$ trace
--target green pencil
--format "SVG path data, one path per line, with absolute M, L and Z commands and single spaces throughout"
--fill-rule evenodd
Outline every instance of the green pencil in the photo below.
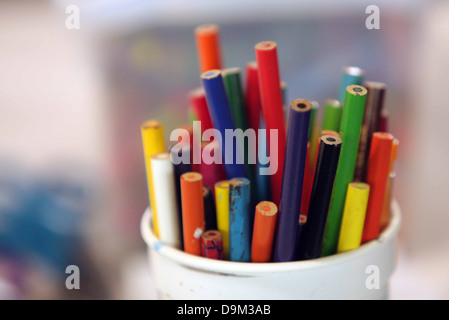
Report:
M 228 98 L 232 116 L 236 128 L 242 129 L 244 132 L 247 128 L 247 123 L 245 111 L 244 97 L 243 95 L 240 77 L 240 68 L 230 68 L 222 70 L 222 76 L 226 92 Z
M 367 89 L 358 85 L 352 85 L 347 87 L 346 91 L 345 102 L 342 114 L 340 129 L 340 138 L 343 140 L 333 188 L 325 234 L 323 241 L 323 249 L 322 256 L 328 256 L 336 253 L 338 245 L 340 229 L 345 201 L 348 184 L 353 181 L 359 141 L 367 94 Z
M 328 99 L 325 104 L 324 112 L 323 115 L 322 130 L 330 130 L 334 131 L 339 132 L 342 112 L 342 107 L 341 103 L 337 100 L 333 99 Z

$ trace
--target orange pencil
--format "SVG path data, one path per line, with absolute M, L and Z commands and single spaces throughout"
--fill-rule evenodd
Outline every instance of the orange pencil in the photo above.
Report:
M 271 261 L 274 236 L 278 209 L 274 203 L 269 201 L 262 201 L 256 206 L 255 213 L 255 217 L 252 241 L 251 256 L 251 262 L 267 262 Z
M 200 68 L 200 73 L 215 69 L 222 69 L 221 55 L 219 35 L 219 29 L 217 25 L 211 24 L 207 24 L 198 26 L 194 31 L 195 35 L 198 55 Z
M 393 142 L 390 160 L 389 173 L 386 186 L 385 196 L 382 213 L 381 220 L 381 231 L 385 229 L 388 226 L 390 218 L 390 210 L 392 195 L 393 183 L 395 176 L 395 172 L 394 165 L 397 158 L 397 154 L 399 143 L 399 139 L 394 139 Z
M 385 197 L 385 189 L 389 172 L 391 154 L 393 142 L 393 137 L 391 134 L 383 132 L 376 132 L 373 134 L 368 165 L 367 182 L 370 186 L 370 192 L 367 209 L 362 239 L 362 243 L 375 239 L 378 237 L 380 230 L 380 223 L 384 199 Z
M 201 255 L 201 236 L 205 229 L 204 207 L 203 196 L 203 192 L 202 175 L 195 172 L 189 172 L 181 175 L 181 195 L 182 211 L 183 235 L 184 251 L 191 254 L 197 255 Z

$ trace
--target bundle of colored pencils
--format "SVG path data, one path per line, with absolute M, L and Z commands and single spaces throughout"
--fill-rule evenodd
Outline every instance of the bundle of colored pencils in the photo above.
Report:
M 187 125 L 177 144 L 168 149 L 165 147 L 162 124 L 155 120 L 145 122 L 141 128 L 153 229 L 156 236 L 163 242 L 191 254 L 212 258 L 243 262 L 280 262 L 313 259 L 355 249 L 364 243 L 376 239 L 389 222 L 393 180 L 395 175 L 394 164 L 397 156 L 398 140 L 387 132 L 384 99 L 386 88 L 384 83 L 364 81 L 364 71 L 356 67 L 344 67 L 338 99 L 328 99 L 319 117 L 319 103 L 297 98 L 286 105 L 286 83 L 280 80 L 276 42 L 266 41 L 255 44 L 255 61 L 247 63 L 244 87 L 239 68 L 224 68 L 221 61 L 219 30 L 216 25 L 203 25 L 195 29 L 202 85 L 189 93 L 191 119 L 201 122 L 201 126 Z M 203 158 L 206 153 L 213 161 Z M 256 148 L 249 146 L 257 140 Z M 238 133 L 243 135 L 244 139 L 238 139 Z M 229 131 L 237 134 L 229 136 Z

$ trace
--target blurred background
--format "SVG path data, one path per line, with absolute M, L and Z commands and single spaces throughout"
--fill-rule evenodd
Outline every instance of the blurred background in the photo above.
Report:
M 156 297 L 148 270 L 145 246 L 139 232 L 139 220 L 148 203 L 145 173 L 139 125 L 149 119 L 158 119 L 163 122 L 167 140 L 172 130 L 189 122 L 187 92 L 201 85 L 193 29 L 200 24 L 215 23 L 220 27 L 223 59 L 226 67 L 244 67 L 248 61 L 255 60 L 254 43 L 265 40 L 277 41 L 281 78 L 288 83 L 288 99 L 305 98 L 322 102 L 338 95 L 342 65 L 359 66 L 366 71 L 366 79 L 385 82 L 388 86 L 385 106 L 389 112 L 389 130 L 400 142 L 394 193 L 404 215 L 399 238 L 398 266 L 391 281 L 391 299 L 449 299 L 449 201 L 446 183 L 449 179 L 449 145 L 443 135 L 449 115 L 446 96 L 449 85 L 449 3 L 445 1 L 341 1 L 319 0 L 238 1 L 86 0 L 22 1 L 4 0 L 0 2 L 0 299 L 152 299 Z M 66 267 L 73 264 L 79 266 L 81 274 L 81 290 L 66 290 Z M 75 3 L 80 8 L 80 30 L 66 29 L 66 7 Z M 365 25 L 367 6 L 373 4 L 380 8 L 380 30 L 368 30 Z

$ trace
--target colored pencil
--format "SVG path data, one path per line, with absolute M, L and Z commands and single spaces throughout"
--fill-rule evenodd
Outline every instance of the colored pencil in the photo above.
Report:
M 226 129 L 235 130 L 235 126 L 232 117 L 226 92 L 220 70 L 213 70 L 203 73 L 201 76 L 206 95 L 208 106 L 214 127 L 220 132 L 222 138 L 220 149 L 222 152 L 223 161 L 227 177 L 229 179 L 241 177 L 247 177 L 244 160 L 243 146 L 233 144 L 233 148 L 229 151 L 226 147 Z M 237 163 L 237 162 L 240 158 L 242 160 Z
M 342 142 L 341 138 L 330 136 L 323 136 L 321 138 L 316 170 L 314 177 L 312 192 L 310 199 L 309 210 L 307 217 L 307 223 L 303 232 L 305 233 L 303 243 L 299 243 L 300 249 L 300 259 L 315 259 L 321 256 L 324 233 L 329 209 L 329 205 L 339 158 Z
M 339 93 L 338 98 L 339 101 L 344 104 L 346 95 L 346 90 L 348 86 L 353 85 L 362 85 L 363 83 L 365 72 L 364 70 L 358 67 L 352 66 L 346 66 L 342 68 L 342 76 L 340 89 Z
M 385 109 L 381 111 L 381 115 L 379 125 L 379 132 L 389 132 L 388 127 L 388 121 L 389 115 L 387 111 Z
M 191 172 L 192 168 L 190 163 L 185 163 L 181 162 L 176 164 L 175 158 L 181 158 L 183 152 L 190 156 L 190 145 L 184 144 L 181 149 L 173 145 L 170 149 L 170 153 L 171 161 L 173 165 L 174 169 L 174 178 L 176 194 L 176 198 L 178 213 L 178 225 L 179 229 L 180 239 L 183 239 L 182 212 L 181 193 L 180 177 L 185 173 Z M 183 241 L 181 241 L 181 249 L 183 249 Z
M 227 261 L 229 258 L 229 181 L 226 180 L 215 183 L 215 199 L 217 219 L 217 227 L 223 239 L 224 257 Z
M 222 260 L 224 259 L 223 248 L 223 240 L 221 235 L 219 231 L 215 230 L 208 230 L 202 234 L 201 241 L 201 249 L 202 247 L 201 256 L 212 259 Z
M 222 163 L 218 163 L 214 162 L 209 163 L 209 161 L 213 160 L 212 155 L 213 151 L 218 149 L 218 141 L 214 141 L 210 142 L 204 142 L 202 145 L 202 158 L 201 162 L 199 166 L 198 172 L 202 174 L 203 178 L 203 184 L 213 190 L 216 182 L 226 179 L 226 174 Z M 205 160 L 205 155 L 212 157 L 207 163 Z M 214 194 L 214 191 L 211 192 Z
M 380 231 L 384 230 L 388 226 L 390 219 L 390 211 L 393 189 L 393 183 L 396 175 L 394 166 L 397 158 L 397 154 L 399 145 L 399 140 L 395 138 L 393 142 L 390 160 L 389 172 L 389 176 L 387 182 L 384 202 L 383 205 L 381 220 L 381 224 Z
M 312 106 L 311 113 L 311 121 L 309 127 L 309 135 L 310 149 L 310 153 L 309 160 L 311 165 L 313 165 L 314 164 L 316 160 L 316 156 L 318 148 L 319 135 L 321 128 L 320 130 L 320 125 L 316 119 L 318 113 L 319 107 L 319 103 L 316 101 L 311 101 Z
M 215 69 L 222 69 L 221 52 L 219 34 L 219 29 L 217 25 L 211 24 L 207 24 L 205 25 L 201 25 L 196 28 L 194 32 L 196 41 L 197 50 L 199 61 L 200 73 Z
M 312 105 L 308 100 L 295 99 L 290 105 L 288 131 L 286 150 L 284 177 L 282 184 L 282 195 L 280 201 L 279 214 L 274 245 L 274 255 L 273 260 L 276 262 L 293 261 L 296 257 L 298 234 L 298 221 L 300 213 L 301 203 L 301 197 L 303 185 L 309 128 L 310 112 Z
M 150 162 L 151 160 L 152 175 L 154 192 L 155 206 L 156 210 L 159 214 L 158 219 L 159 240 L 173 247 L 180 249 L 181 247 L 181 238 L 179 230 L 179 224 L 178 211 L 176 199 L 176 191 L 174 177 L 174 170 L 169 153 L 164 152 L 152 156 Z
M 261 105 L 259 85 L 258 78 L 258 70 L 256 62 L 253 61 L 246 64 L 246 75 L 245 98 L 245 105 L 246 111 L 245 111 L 247 122 L 247 127 L 255 130 L 257 139 L 257 131 L 260 127 L 260 123 Z
M 189 92 L 188 96 L 190 104 L 196 115 L 198 121 L 201 121 L 201 130 L 204 131 L 213 128 L 212 121 L 210 116 L 205 94 L 204 89 L 200 87 Z
M 149 120 L 151 121 L 144 122 L 141 126 L 141 132 L 144 156 L 147 180 L 147 184 L 149 199 L 152 215 L 153 230 L 157 238 L 159 236 L 157 216 L 157 211 L 154 204 L 155 202 L 152 180 L 151 157 L 156 154 L 166 151 L 163 133 L 163 126 L 159 121 L 155 120 Z
M 271 201 L 271 196 L 270 175 L 264 173 L 262 170 L 268 170 L 269 162 L 263 164 L 260 160 L 264 158 L 268 159 L 269 154 L 267 148 L 267 137 L 265 129 L 265 125 L 263 119 L 260 121 L 261 129 L 258 135 L 258 146 L 257 150 L 258 154 L 256 166 L 255 178 L 256 188 L 256 203 L 263 201 Z
M 361 242 L 364 224 L 370 189 L 369 185 L 365 183 L 353 182 L 348 185 L 348 187 L 340 234 L 338 246 L 338 253 L 356 249 L 361 245 Z
M 247 119 L 245 111 L 245 103 L 242 89 L 240 73 L 240 68 L 228 68 L 221 71 L 223 80 L 231 111 L 232 116 L 234 121 L 235 127 L 241 129 L 244 131 L 248 128 Z
M 368 91 L 366 104 L 359 145 L 358 154 L 354 179 L 356 181 L 366 181 L 369 153 L 373 133 L 379 131 L 379 126 L 382 109 L 383 110 L 386 87 L 384 83 L 368 81 L 364 83 Z
M 278 137 L 277 141 L 271 141 L 269 134 L 267 138 L 267 146 L 270 151 L 270 145 L 274 143 L 278 151 L 278 155 L 277 159 L 270 159 L 277 162 L 277 171 L 270 176 L 271 183 L 272 199 L 276 204 L 280 204 L 280 194 L 282 186 L 282 182 L 286 141 L 285 118 L 284 119 L 282 94 L 280 86 L 280 77 L 277 53 L 277 46 L 275 42 L 265 41 L 255 45 L 256 60 L 259 68 L 259 82 L 262 106 L 262 111 L 266 128 L 269 132 L 272 130 L 278 130 Z
M 347 89 L 343 110 L 340 129 L 340 137 L 343 141 L 332 194 L 323 245 L 323 255 L 328 256 L 337 252 L 338 242 L 347 189 L 348 184 L 353 181 L 356 160 L 360 134 L 363 118 L 367 92 L 366 88 L 356 85 L 350 85 Z
M 201 236 L 205 229 L 204 209 L 202 175 L 193 171 L 182 175 L 180 180 L 181 184 L 182 215 L 183 219 L 183 235 L 184 251 L 194 255 L 201 255 Z
M 385 187 L 389 173 L 391 153 L 393 142 L 393 137 L 390 133 L 376 132 L 373 135 L 368 165 L 367 182 L 370 186 L 370 191 L 362 239 L 362 243 L 375 239 L 378 237 L 380 229 L 380 223 L 384 199 L 385 197 Z
M 342 113 L 342 105 L 338 100 L 328 99 L 325 104 L 322 123 L 322 130 L 330 130 L 338 132 L 340 128 L 341 117 Z
M 205 226 L 205 230 L 216 230 L 217 228 L 217 217 L 215 207 L 214 198 L 211 189 L 207 186 L 203 186 L 203 194 L 204 208 Z
M 267 201 L 262 201 L 255 207 L 255 215 L 251 249 L 251 262 L 267 262 L 271 261 L 274 235 L 276 225 L 278 208 L 273 202 Z
M 251 230 L 250 207 L 250 183 L 248 179 L 244 178 L 235 178 L 230 181 L 229 186 L 229 253 L 231 261 L 250 262 L 251 258 Z
M 304 173 L 303 191 L 302 192 L 301 207 L 300 212 L 306 214 L 308 213 L 309 203 L 310 198 L 313 184 L 313 168 L 312 163 L 310 157 L 310 142 L 308 142 L 307 145 L 306 159 Z

